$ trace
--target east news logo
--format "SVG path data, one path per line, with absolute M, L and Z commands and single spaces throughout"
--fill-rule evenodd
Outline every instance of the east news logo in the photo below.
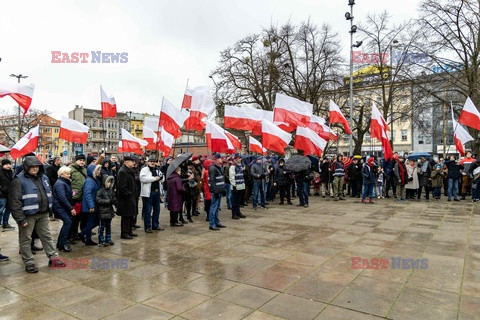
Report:
M 115 53 L 109 52 L 96 51 L 86 52 L 76 52 L 70 53 L 58 51 L 51 51 L 52 58 L 51 63 L 128 63 L 128 52 Z

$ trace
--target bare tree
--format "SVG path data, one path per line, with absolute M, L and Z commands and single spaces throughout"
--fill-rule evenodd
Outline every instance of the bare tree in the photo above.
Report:
M 20 137 L 26 134 L 30 129 L 36 125 L 34 121 L 42 114 L 51 114 L 51 112 L 45 109 L 44 110 L 33 108 L 29 108 L 27 115 L 22 115 L 19 120 L 17 113 L 18 107 L 12 107 L 10 111 L 6 110 L 2 110 L 0 113 L 0 143 L 4 144 L 8 146 L 13 146 L 17 141 L 17 136 L 20 129 Z

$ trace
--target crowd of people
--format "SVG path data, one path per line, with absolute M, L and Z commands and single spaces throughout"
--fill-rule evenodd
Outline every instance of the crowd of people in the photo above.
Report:
M 340 154 L 335 157 L 313 158 L 311 168 L 294 171 L 288 168 L 284 159 L 276 156 L 258 156 L 242 155 L 222 156 L 218 154 L 181 159 L 148 157 L 124 156 L 120 163 L 115 157 L 77 155 L 72 163 L 64 166 L 60 157 L 55 157 L 44 166 L 34 154 L 26 155 L 21 164 L 14 169 L 10 160 L 2 159 L 0 171 L 0 218 L 4 231 L 14 229 L 9 223 L 10 213 L 18 225 L 20 253 L 27 272 L 33 273 L 38 272 L 34 257 L 35 252 L 43 250 L 49 259 L 49 265 L 61 268 L 64 264 L 58 257 L 58 251 L 72 252 L 72 246 L 80 242 L 88 246 L 104 247 L 114 245 L 112 237 L 112 220 L 116 215 L 121 218 L 120 238 L 128 240 L 137 236 L 134 230 L 143 228 L 145 234 L 165 230 L 160 224 L 160 213 L 162 205 L 170 212 L 170 227 L 180 227 L 193 222 L 203 207 L 210 230 L 217 231 L 226 227 L 220 220 L 221 203 L 224 198 L 232 219 L 237 220 L 246 218 L 241 209 L 251 204 L 253 210 L 266 209 L 278 196 L 280 205 L 293 205 L 292 199 L 298 197 L 298 206 L 308 208 L 311 194 L 324 198 L 329 197 L 336 201 L 345 200 L 347 196 L 361 198 L 363 203 L 373 203 L 375 198 L 395 198 L 399 201 L 424 198 L 439 200 L 443 192 L 450 202 L 464 200 L 470 195 L 473 201 L 480 201 L 480 162 L 469 152 L 460 160 L 451 155 L 448 160 L 431 158 L 424 156 L 417 160 L 395 152 L 392 160 L 387 161 L 369 157 L 345 157 Z M 49 227 L 49 220 L 60 219 L 62 224 L 55 246 Z M 44 248 L 36 246 L 35 241 L 39 237 Z M 0 254 L 0 261 L 9 260 L 6 256 Z M 144 226 L 139 226 L 139 214 Z M 139 207 L 140 198 L 142 204 L 140 213 Z

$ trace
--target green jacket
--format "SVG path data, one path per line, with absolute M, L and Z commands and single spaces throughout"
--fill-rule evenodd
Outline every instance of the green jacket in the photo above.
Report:
M 71 185 L 73 194 L 72 198 L 74 202 L 82 201 L 82 190 L 86 177 L 86 168 L 78 166 L 76 163 L 70 165 L 71 171 Z

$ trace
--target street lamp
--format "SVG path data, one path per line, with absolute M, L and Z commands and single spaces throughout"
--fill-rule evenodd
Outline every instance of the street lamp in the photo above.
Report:
M 21 117 L 20 105 L 18 105 L 18 126 L 19 130 L 18 133 L 18 137 L 17 141 L 19 141 L 21 137 L 22 126 Z M 21 79 L 25 79 L 29 77 L 21 74 L 17 75 L 13 74 L 10 74 L 10 77 L 14 77 L 17 78 L 19 84 Z
M 391 82 L 391 86 L 392 86 L 390 91 L 392 95 L 390 99 L 390 106 L 391 118 L 390 116 L 391 124 L 390 128 L 391 136 L 391 143 L 393 148 L 394 133 L 393 128 L 394 117 L 393 108 L 393 80 L 394 82 L 393 75 L 393 61 L 392 57 L 393 51 L 393 46 L 394 44 L 398 44 L 398 40 L 394 39 L 391 44 L 390 47 L 390 71 L 391 75 L 390 76 Z
M 353 12 L 353 7 L 355 4 L 355 0 L 348 0 L 348 4 L 350 7 L 350 12 L 345 12 L 345 18 L 350 21 L 350 32 L 349 30 L 350 36 L 350 99 L 349 103 L 350 109 L 350 122 L 349 120 L 351 130 L 353 130 L 353 50 L 354 46 L 356 49 L 362 45 L 362 41 L 357 41 L 356 44 L 353 44 L 353 35 L 357 30 L 357 26 L 352 24 L 354 19 Z M 350 156 L 353 155 L 353 131 L 351 136 L 350 134 L 349 145 L 349 152 Z

